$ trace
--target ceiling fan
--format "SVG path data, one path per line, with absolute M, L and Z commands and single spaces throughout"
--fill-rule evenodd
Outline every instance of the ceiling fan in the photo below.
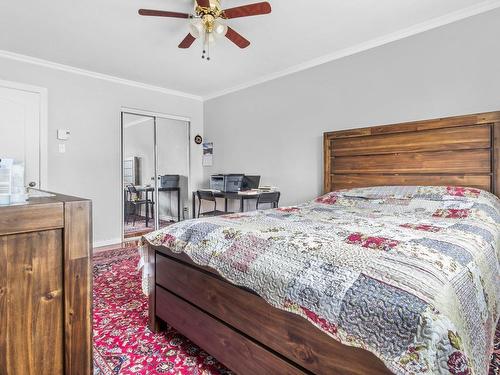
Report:
M 190 47 L 197 38 L 203 38 L 203 50 L 202 59 L 207 53 L 207 60 L 210 60 L 209 52 L 210 44 L 214 42 L 216 37 L 224 36 L 242 49 L 249 46 L 250 42 L 230 27 L 219 21 L 222 19 L 229 19 L 259 15 L 267 14 L 271 13 L 271 5 L 267 2 L 262 2 L 226 9 L 221 8 L 220 0 L 195 0 L 194 10 L 194 14 L 146 9 L 141 9 L 137 12 L 143 16 L 152 16 L 191 19 L 189 34 L 182 40 L 178 47 L 185 49 Z

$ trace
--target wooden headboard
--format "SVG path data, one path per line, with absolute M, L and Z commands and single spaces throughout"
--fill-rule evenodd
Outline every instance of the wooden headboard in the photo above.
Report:
M 347 188 L 386 185 L 453 185 L 475 187 L 492 192 L 500 197 L 500 112 L 478 114 L 431 120 L 347 130 L 324 133 L 324 192 Z

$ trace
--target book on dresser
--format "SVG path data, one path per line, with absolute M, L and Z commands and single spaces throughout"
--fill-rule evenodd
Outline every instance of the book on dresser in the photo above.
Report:
M 92 242 L 91 201 L 63 195 L 38 193 L 33 195 L 26 203 L 0 206 L 0 375 L 59 375 L 90 375 L 92 371 L 92 279 L 91 264 Z

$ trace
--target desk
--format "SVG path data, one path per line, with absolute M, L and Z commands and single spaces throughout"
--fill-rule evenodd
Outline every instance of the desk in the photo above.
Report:
M 169 188 L 158 188 L 159 193 L 160 192 L 176 192 L 177 194 L 177 204 L 178 222 L 182 221 L 181 220 L 180 195 L 180 187 L 171 187 Z M 153 197 L 154 198 L 153 194 L 155 189 L 152 186 L 148 187 L 140 186 L 136 186 L 136 190 L 140 193 L 145 191 L 145 200 L 149 199 L 149 194 L 151 191 L 151 201 L 155 202 L 154 201 Z M 149 205 L 146 205 L 146 227 L 147 227 L 149 220 Z
M 269 193 L 265 191 L 245 192 L 231 192 L 213 191 L 215 198 L 224 198 L 224 211 L 228 212 L 228 199 L 236 200 L 240 200 L 240 212 L 244 212 L 244 201 L 250 199 L 254 200 L 259 198 L 260 194 Z M 196 209 L 197 191 L 192 191 L 192 219 L 196 218 Z

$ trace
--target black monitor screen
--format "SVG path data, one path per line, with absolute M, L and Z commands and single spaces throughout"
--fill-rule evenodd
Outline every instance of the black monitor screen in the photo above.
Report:
M 260 181 L 260 176 L 253 176 L 245 175 L 243 182 L 243 190 L 257 189 L 259 187 Z

